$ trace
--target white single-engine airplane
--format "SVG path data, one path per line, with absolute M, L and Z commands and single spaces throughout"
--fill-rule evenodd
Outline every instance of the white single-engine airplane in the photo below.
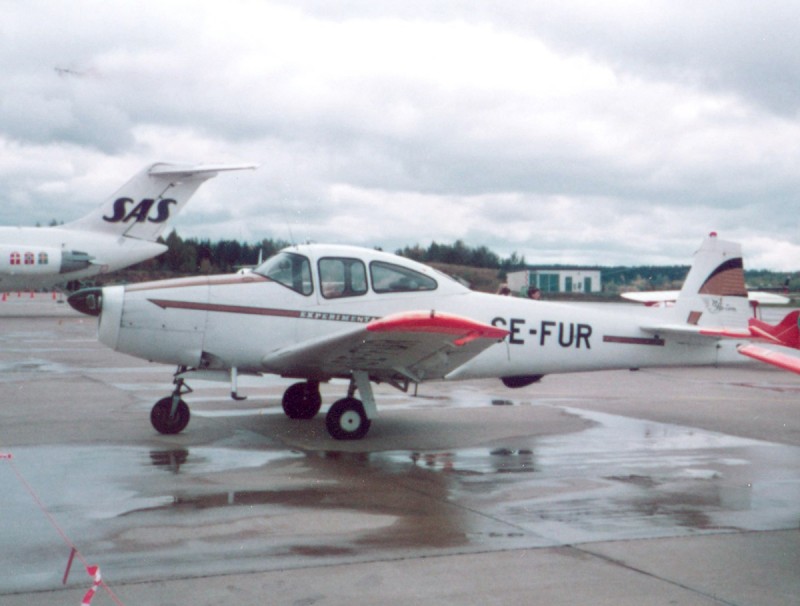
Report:
M 380 251 L 341 246 L 307 245 L 287 247 L 250 273 L 160 281 L 79 291 L 68 299 L 74 309 L 99 317 L 99 341 L 118 351 L 152 361 L 177 365 L 173 394 L 155 403 L 150 418 L 159 433 L 180 433 L 189 421 L 189 408 L 180 396 L 192 390 L 184 384 L 188 378 L 230 380 L 232 397 L 236 400 L 238 375 L 268 373 L 302 380 L 288 388 L 283 397 L 284 412 L 293 419 L 311 419 L 321 408 L 320 383 L 335 378 L 350 379 L 348 394 L 330 407 L 325 421 L 330 435 L 338 439 L 359 439 L 366 434 L 377 411 L 370 382 L 384 382 L 403 390 L 420 381 L 500 377 L 508 387 L 522 387 L 538 380 L 545 374 L 639 367 L 709 365 L 731 362 L 741 353 L 771 363 L 772 350 L 751 344 L 761 337 L 748 327 L 749 310 L 740 246 L 718 239 L 714 233 L 703 242 L 675 305 L 668 308 L 632 307 L 624 310 L 528 300 L 475 292 L 430 267 Z M 722 337 L 735 339 L 738 349 L 718 347 Z M 767 340 L 783 342 L 769 334 Z
M 0 291 L 30 290 L 52 286 L 120 269 L 154 257 L 166 251 L 166 246 L 155 241 L 164 230 L 168 219 L 179 212 L 203 182 L 223 171 L 256 168 L 252 165 L 201 165 L 195 166 L 157 163 L 144 168 L 94 211 L 80 219 L 57 227 L 0 227 Z

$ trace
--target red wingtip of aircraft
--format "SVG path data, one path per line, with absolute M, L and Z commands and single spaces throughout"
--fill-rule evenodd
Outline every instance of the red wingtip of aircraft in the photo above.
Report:
M 392 314 L 374 321 L 367 326 L 367 330 L 374 332 L 416 332 L 446 334 L 455 336 L 454 344 L 460 346 L 477 339 L 488 339 L 501 340 L 509 334 L 507 330 L 460 316 L 451 314 L 432 311 L 428 312 L 408 312 Z
M 800 359 L 780 352 L 764 348 L 756 345 L 751 344 L 738 347 L 739 353 L 746 356 L 777 367 L 789 371 L 800 374 Z

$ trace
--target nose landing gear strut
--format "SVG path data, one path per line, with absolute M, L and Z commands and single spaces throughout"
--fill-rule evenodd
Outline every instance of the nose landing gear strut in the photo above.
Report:
M 152 426 L 160 433 L 170 435 L 179 433 L 185 429 L 190 420 L 190 409 L 181 396 L 193 391 L 179 374 L 186 371 L 186 366 L 180 366 L 173 380 L 175 387 L 171 395 L 160 400 L 153 406 L 150 417 Z

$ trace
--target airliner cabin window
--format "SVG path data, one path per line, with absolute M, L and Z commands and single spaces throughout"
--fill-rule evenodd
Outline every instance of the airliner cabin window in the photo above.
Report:
M 436 290 L 437 282 L 433 279 L 423 274 L 407 268 L 384 262 L 375 261 L 370 264 L 370 269 L 373 287 L 376 293 L 410 292 Z
M 254 271 L 301 294 L 308 296 L 313 292 L 311 277 L 310 262 L 306 257 L 293 253 L 281 252 L 267 260 Z
M 322 293 L 325 298 L 351 297 L 365 294 L 367 290 L 366 268 L 361 260 L 349 258 L 324 258 L 319 261 L 319 268 L 320 286 Z

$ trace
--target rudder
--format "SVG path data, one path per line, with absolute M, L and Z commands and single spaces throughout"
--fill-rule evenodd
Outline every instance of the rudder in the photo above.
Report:
M 681 290 L 674 309 L 679 322 L 704 327 L 729 327 L 738 328 L 747 326 L 749 317 L 749 305 L 740 244 L 719 239 L 713 231 L 703 242 L 700 248 L 695 254 L 692 266 Z
M 238 170 L 256 167 L 252 165 L 177 165 L 165 163 L 156 163 L 143 169 L 122 186 L 99 207 L 84 217 L 68 224 L 63 228 L 89 231 L 154 241 L 163 233 L 167 221 L 181 210 L 203 182 L 215 176 L 221 171 Z

